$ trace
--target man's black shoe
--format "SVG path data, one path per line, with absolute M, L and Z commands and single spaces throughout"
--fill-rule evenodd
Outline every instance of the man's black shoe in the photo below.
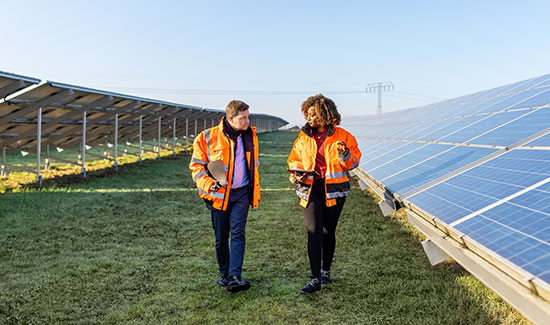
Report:
M 305 287 L 303 287 L 300 291 L 305 294 L 310 294 L 316 291 L 317 291 L 321 290 L 321 286 L 320 279 L 318 278 L 311 278 L 311 280 L 307 283 Z
M 222 286 L 226 288 L 229 281 L 228 277 L 224 275 L 220 275 L 220 278 L 217 283 Z
M 229 276 L 229 279 L 227 285 L 227 291 L 232 292 L 238 292 L 248 290 L 251 286 L 250 282 L 246 280 L 245 280 L 240 276 Z
M 321 275 L 320 282 L 322 285 L 329 284 L 331 282 L 330 275 L 330 271 L 321 270 Z

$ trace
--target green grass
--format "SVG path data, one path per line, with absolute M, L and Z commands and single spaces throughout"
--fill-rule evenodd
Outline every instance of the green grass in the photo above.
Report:
M 189 156 L 159 161 L 145 161 L 143 167 L 124 166 L 118 174 L 66 187 L 28 188 L 0 195 L 0 324 L 41 323 L 114 324 L 122 323 L 217 324 L 222 323 L 341 324 L 527 324 L 525 320 L 464 270 L 452 263 L 431 267 L 422 250 L 418 233 L 397 214 L 391 218 L 382 217 L 373 195 L 361 191 L 356 183 L 345 206 L 337 232 L 337 247 L 332 271 L 334 282 L 311 296 L 298 295 L 309 274 L 306 247 L 306 235 L 297 199 L 288 180 L 285 160 L 297 133 L 276 132 L 260 135 L 262 199 L 259 210 L 250 211 L 247 227 L 247 247 L 243 275 L 252 282 L 252 289 L 233 295 L 216 284 L 217 269 L 210 215 L 196 193 L 188 168 Z

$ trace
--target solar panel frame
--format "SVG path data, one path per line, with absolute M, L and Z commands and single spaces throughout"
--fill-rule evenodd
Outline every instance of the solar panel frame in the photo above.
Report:
M 38 84 L 41 80 L 34 78 L 10 73 L 6 72 L 0 71 L 0 98 L 4 98 L 25 88 L 32 85 Z

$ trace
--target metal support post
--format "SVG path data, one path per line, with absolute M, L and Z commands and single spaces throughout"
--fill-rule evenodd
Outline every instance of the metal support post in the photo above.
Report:
M 42 184 L 42 178 L 40 173 L 41 153 L 41 134 L 42 114 L 42 107 L 40 107 L 38 111 L 37 122 L 37 162 L 36 177 L 36 181 L 40 187 Z
M 86 132 L 87 114 L 85 109 L 83 113 L 82 126 L 82 168 L 82 172 L 83 178 L 86 178 L 86 166 L 85 168 L 86 160 L 86 136 L 87 130 Z
M 160 116 L 158 119 L 158 154 L 157 159 L 161 160 L 161 125 L 162 119 Z
M 188 136 L 189 138 L 188 125 L 189 119 L 187 118 L 186 117 L 185 139 L 185 153 L 189 152 L 188 151 Z
M 139 162 L 141 165 L 142 161 L 142 115 L 140 115 L 139 120 L 139 151 L 138 156 Z
M 115 171 L 118 171 L 118 160 L 117 162 L 118 154 L 118 113 L 116 113 L 115 116 L 115 130 L 114 149 L 114 165 Z
M 6 148 L 7 147 L 3 146 L 2 153 L 2 163 L 1 167 L 0 176 L 6 176 L 7 172 L 6 165 Z
M 174 118 L 173 121 L 173 155 L 175 158 L 176 154 L 176 122 L 176 118 Z
M 205 117 L 204 122 L 204 126 L 203 131 L 206 130 L 207 126 L 207 120 Z

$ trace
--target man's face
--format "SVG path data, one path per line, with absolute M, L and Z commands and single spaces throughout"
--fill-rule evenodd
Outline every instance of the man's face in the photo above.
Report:
M 249 110 L 244 110 L 246 111 L 239 111 L 237 112 L 237 116 L 227 118 L 229 123 L 233 128 L 234 129 L 238 131 L 243 131 L 247 129 L 249 125 Z

